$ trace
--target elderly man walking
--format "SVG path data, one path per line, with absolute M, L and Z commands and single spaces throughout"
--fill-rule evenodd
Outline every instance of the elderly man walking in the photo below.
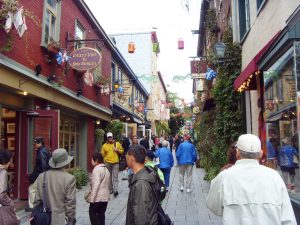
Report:
M 186 191 L 187 193 L 191 192 L 192 174 L 193 170 L 193 166 L 197 158 L 197 154 L 195 148 L 193 144 L 189 142 L 190 138 L 189 134 L 185 134 L 184 137 L 184 142 L 180 144 L 176 152 L 176 156 L 179 168 L 179 172 L 180 176 L 179 178 L 180 186 L 180 191 L 184 191 L 184 178 L 185 174 L 187 174 L 186 185 Z
M 231 167 L 219 173 L 217 177 L 212 180 L 210 189 L 206 203 L 207 207 L 214 213 L 219 216 L 223 216 L 223 225 L 264 225 L 268 224 L 277 225 L 297 225 L 295 217 L 288 194 L 285 184 L 279 174 L 274 170 L 259 164 L 259 160 L 262 156 L 261 143 L 257 136 L 250 134 L 244 134 L 239 137 L 237 144 L 237 157 L 238 161 Z

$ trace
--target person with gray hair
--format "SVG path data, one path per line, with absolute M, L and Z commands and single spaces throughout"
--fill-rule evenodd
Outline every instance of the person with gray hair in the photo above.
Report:
M 168 144 L 169 144 L 168 141 L 164 140 L 163 142 L 162 140 L 162 148 L 159 148 L 155 153 L 155 157 L 158 157 L 159 159 L 159 169 L 163 172 L 165 185 L 166 185 L 167 191 L 169 188 L 169 183 L 171 168 L 173 167 L 174 163 L 173 155 L 172 154 L 169 148 L 167 148 Z
M 264 225 L 268 224 L 277 225 L 297 225 L 296 220 L 286 187 L 281 177 L 275 170 L 259 164 L 259 161 L 262 156 L 261 143 L 259 138 L 252 134 L 244 134 L 239 137 L 236 145 L 237 151 L 237 161 L 233 166 L 219 173 L 212 181 L 208 196 L 206 201 L 206 205 L 212 212 L 218 216 L 223 216 L 223 225 L 239 225 L 243 224 L 252 225 Z

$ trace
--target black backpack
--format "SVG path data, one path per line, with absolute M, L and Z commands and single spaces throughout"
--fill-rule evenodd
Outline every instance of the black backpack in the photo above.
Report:
M 153 185 L 152 186 L 154 190 L 156 193 L 157 197 L 159 201 L 159 202 L 163 201 L 166 196 L 167 192 L 167 191 L 166 187 L 164 183 L 160 178 L 158 174 L 158 167 L 156 166 L 153 168 L 149 166 L 145 166 L 145 167 L 149 173 L 154 172 L 156 175 L 156 183 Z

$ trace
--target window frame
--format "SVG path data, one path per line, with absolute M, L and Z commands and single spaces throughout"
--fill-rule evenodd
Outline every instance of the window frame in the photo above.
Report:
M 74 40 L 84 40 L 86 35 L 86 31 L 85 33 L 86 30 L 83 25 L 82 25 L 78 19 L 76 19 L 75 22 L 74 38 Z M 74 44 L 74 50 L 78 49 L 82 47 L 85 47 L 85 43 L 84 41 L 80 42 L 75 41 Z M 83 38 L 82 36 L 83 39 L 81 39 L 76 36 L 76 31 L 78 27 L 80 31 L 81 29 L 83 36 L 82 34 Z
M 57 1 L 57 4 L 56 11 L 54 14 L 53 8 L 48 4 L 47 0 L 44 0 L 43 11 L 42 27 L 41 46 L 47 46 L 48 42 L 49 44 L 50 38 L 52 38 L 54 41 L 59 42 L 60 40 L 60 32 L 61 14 L 61 1 Z M 51 37 L 49 33 L 49 37 L 47 42 L 45 41 L 46 35 L 46 29 L 47 13 L 48 9 L 55 17 L 56 15 L 55 29 L 55 33 L 54 37 Z M 51 30 L 51 28 L 48 29 Z

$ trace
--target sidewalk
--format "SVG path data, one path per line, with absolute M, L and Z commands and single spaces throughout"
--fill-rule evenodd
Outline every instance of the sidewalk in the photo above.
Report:
M 192 193 L 179 192 L 179 173 L 177 167 L 173 167 L 171 171 L 170 184 L 170 189 L 163 203 L 163 207 L 174 223 L 174 225 L 209 225 L 213 224 L 220 225 L 222 224 L 222 219 L 213 215 L 205 206 L 205 201 L 209 188 L 209 184 L 205 181 L 203 179 L 205 173 L 203 169 L 194 168 Z M 122 174 L 120 171 L 119 176 L 119 194 L 116 198 L 111 194 L 111 200 L 108 204 L 108 207 L 106 213 L 106 225 L 121 225 L 125 224 L 127 199 L 128 197 L 128 180 L 121 180 Z M 88 213 L 89 204 L 86 203 L 83 196 L 85 191 L 84 189 L 77 191 L 77 224 L 82 225 L 90 225 Z M 21 224 L 29 225 L 28 218 L 30 214 L 23 212 L 25 210 L 18 212 L 18 216 L 23 216 Z

